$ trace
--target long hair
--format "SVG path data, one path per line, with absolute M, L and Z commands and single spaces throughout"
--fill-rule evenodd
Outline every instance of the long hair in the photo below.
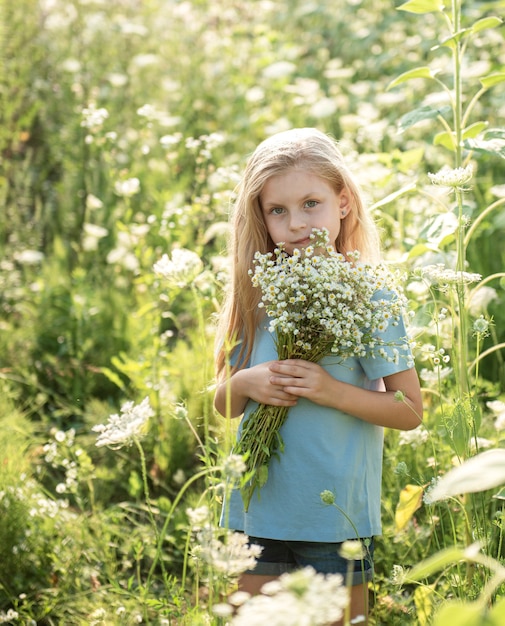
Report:
M 250 357 L 255 333 L 262 314 L 258 306 L 261 296 L 260 291 L 252 286 L 249 270 L 253 269 L 253 258 L 256 251 L 263 253 L 274 250 L 275 244 L 269 236 L 263 217 L 259 196 L 266 182 L 270 177 L 284 173 L 291 169 L 302 169 L 316 175 L 329 183 L 338 195 L 345 188 L 350 200 L 350 210 L 341 223 L 340 231 L 335 242 L 336 250 L 345 256 L 350 251 L 359 250 L 362 260 L 376 262 L 379 258 L 379 240 L 375 224 L 364 207 L 360 190 L 345 162 L 335 140 L 317 129 L 301 128 L 278 133 L 259 144 L 247 163 L 241 180 L 236 191 L 236 199 L 231 219 L 231 251 L 232 265 L 231 282 L 223 304 L 217 331 L 216 371 L 219 380 L 224 376 L 230 346 L 235 342 L 240 342 L 236 359 L 231 369 L 232 373 L 245 364 Z

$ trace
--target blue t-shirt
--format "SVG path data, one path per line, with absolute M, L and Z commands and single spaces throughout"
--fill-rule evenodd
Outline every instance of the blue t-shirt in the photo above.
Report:
M 369 423 L 335 409 L 318 405 L 301 397 L 295 406 L 290 408 L 288 416 L 281 429 L 285 450 L 269 462 L 268 479 L 265 485 L 253 493 L 247 514 L 239 490 L 233 490 L 223 508 L 221 524 L 233 529 L 243 531 L 250 536 L 283 540 L 325 542 L 336 542 L 382 534 L 380 517 L 383 438 L 383 428 Z M 342 362 L 335 356 L 327 356 L 320 363 L 334 378 L 359 387 L 378 391 L 383 388 L 381 378 L 413 367 L 410 351 L 400 350 L 399 362 L 393 363 L 379 356 L 375 358 L 349 358 Z M 267 319 L 256 334 L 249 366 L 277 359 L 274 338 L 268 331 Z M 405 326 L 401 323 L 397 326 L 390 325 L 383 336 L 386 342 L 401 341 L 406 337 Z M 322 503 L 320 493 L 326 490 L 331 491 L 339 508 Z M 250 400 L 246 405 L 242 422 L 256 409 L 257 403 Z

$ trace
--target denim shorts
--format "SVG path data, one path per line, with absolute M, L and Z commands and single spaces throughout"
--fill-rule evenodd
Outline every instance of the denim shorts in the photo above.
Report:
M 245 573 L 272 576 L 276 576 L 308 566 L 314 567 L 315 571 L 324 574 L 333 574 L 338 573 L 343 576 L 346 584 L 350 579 L 350 585 L 357 585 L 371 581 L 373 577 L 373 557 L 374 545 L 373 538 L 367 540 L 361 539 L 364 549 L 365 557 L 361 560 L 349 561 L 340 555 L 341 543 L 328 543 L 278 540 L 253 537 L 249 536 L 249 543 L 260 545 L 263 549 L 255 567 Z

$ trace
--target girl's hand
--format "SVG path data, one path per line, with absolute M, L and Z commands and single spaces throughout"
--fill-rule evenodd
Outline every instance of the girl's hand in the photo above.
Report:
M 298 397 L 286 389 L 286 381 L 290 381 L 291 377 L 284 377 L 282 373 L 277 372 L 273 377 L 271 366 L 277 362 L 269 361 L 255 366 L 242 371 L 243 380 L 242 385 L 246 384 L 247 395 L 253 400 L 259 403 L 277 406 L 293 406 L 296 404 Z
M 276 385 L 282 388 L 286 394 L 296 397 L 303 397 L 308 399 L 317 404 L 329 406 L 330 402 L 328 397 L 331 393 L 330 389 L 336 382 L 334 378 L 318 364 L 299 359 L 289 359 L 281 361 L 274 361 L 269 364 L 269 368 L 271 375 L 270 381 L 272 385 Z

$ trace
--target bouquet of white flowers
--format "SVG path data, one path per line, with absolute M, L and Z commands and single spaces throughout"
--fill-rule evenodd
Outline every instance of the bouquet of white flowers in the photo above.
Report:
M 259 305 L 270 319 L 269 330 L 274 334 L 278 359 L 301 359 L 318 363 L 325 355 L 333 354 L 342 361 L 351 356 L 398 360 L 399 348 L 408 346 L 407 340 L 389 352 L 385 350 L 385 342 L 380 337 L 389 324 L 397 325 L 404 311 L 404 299 L 391 288 L 391 274 L 384 265 L 373 265 L 360 262 L 358 252 L 348 253 L 348 260 L 329 245 L 327 231 L 314 230 L 311 237 L 314 244 L 300 251 L 296 248 L 290 256 L 280 244 L 273 253 L 256 253 L 254 260 L 255 269 L 250 271 L 253 285 L 261 290 L 262 298 Z M 289 408 L 260 404 L 245 422 L 233 452 L 244 456 L 246 467 L 241 492 L 246 512 L 255 488 L 260 488 L 267 482 L 269 461 L 274 455 L 283 452 L 283 442 L 279 430 L 287 417 Z

